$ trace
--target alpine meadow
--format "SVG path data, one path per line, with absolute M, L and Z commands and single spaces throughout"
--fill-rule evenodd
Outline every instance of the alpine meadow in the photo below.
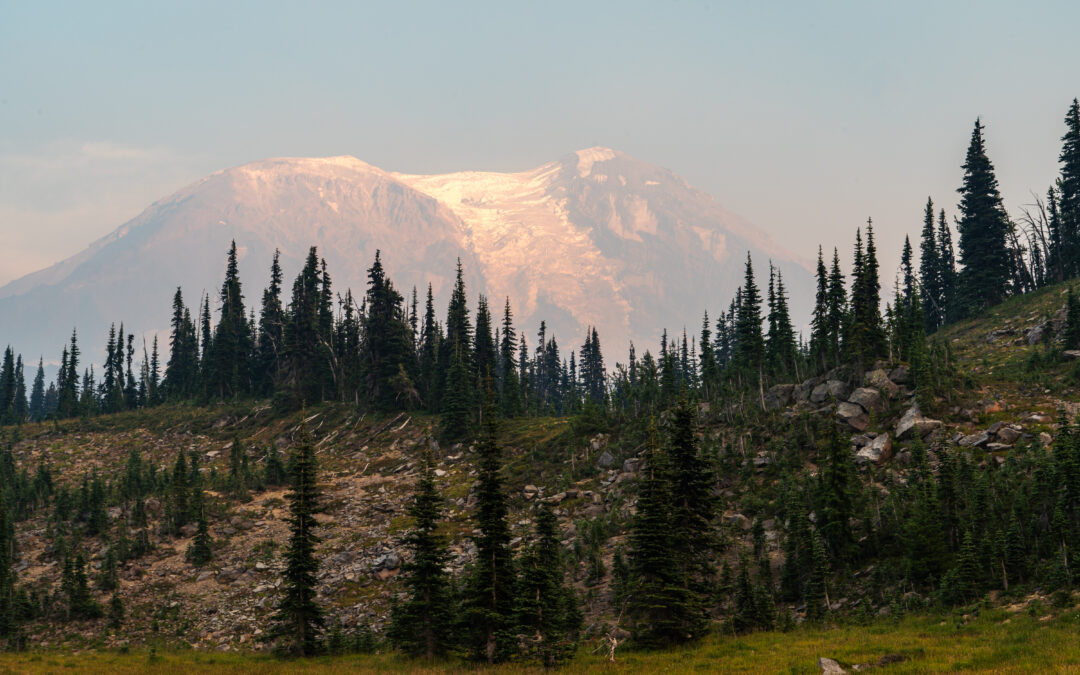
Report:
M 1036 72 L 1016 96 L 983 97 L 1006 80 L 968 73 L 963 47 L 999 65 L 1015 13 L 994 4 L 973 30 L 949 7 L 935 17 L 961 37 L 916 20 L 916 9 L 701 6 L 488 7 L 291 6 L 261 5 L 68 8 L 64 19 L 27 5 L 0 22 L 0 100 L 0 252 L 0 670 L 15 672 L 680 672 L 768 673 L 1063 672 L 1080 669 L 1080 374 L 1080 100 L 1056 64 L 1076 61 L 1058 25 L 1015 65 Z M 1061 26 L 1076 25 L 1076 8 L 1056 7 Z M 685 161 L 687 179 L 660 165 Z

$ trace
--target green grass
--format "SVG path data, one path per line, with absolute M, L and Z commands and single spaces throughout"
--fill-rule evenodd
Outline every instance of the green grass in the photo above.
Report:
M 1038 612 L 1011 613 L 1003 610 L 987 610 L 978 617 L 966 619 L 959 614 L 908 618 L 900 622 L 882 621 L 867 627 L 801 628 L 788 633 L 769 632 L 737 637 L 714 635 L 697 646 L 657 653 L 618 651 L 616 664 L 607 663 L 606 653 L 583 648 L 577 659 L 562 671 L 569 673 L 621 672 L 704 673 L 818 673 L 817 657 L 828 656 L 847 666 L 859 663 L 872 663 L 887 655 L 901 655 L 904 661 L 873 669 L 882 673 L 973 672 L 1026 673 L 1080 670 L 1080 641 L 1076 640 L 1080 614 L 1075 610 L 1050 618 Z M 265 655 L 179 651 L 152 654 L 144 651 L 114 652 L 89 653 L 39 652 L 0 655 L 0 672 L 56 673 L 79 672 L 141 673 L 246 672 L 264 673 L 411 672 L 477 672 L 477 665 L 454 660 L 433 664 L 407 660 L 396 654 L 332 657 L 286 662 Z M 524 669 L 520 663 L 488 669 L 499 673 L 540 672 L 539 668 Z

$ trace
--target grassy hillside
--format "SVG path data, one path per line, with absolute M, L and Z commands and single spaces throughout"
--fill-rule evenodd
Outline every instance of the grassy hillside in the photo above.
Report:
M 333 403 L 283 415 L 264 401 L 207 407 L 167 406 L 153 410 L 5 429 L 18 465 L 30 472 L 48 463 L 58 483 L 78 492 L 85 478 L 104 475 L 115 485 L 134 451 L 157 472 L 169 472 L 180 451 L 198 457 L 208 490 L 214 560 L 198 569 L 184 559 L 192 534 L 169 535 L 161 530 L 168 511 L 163 494 L 147 500 L 154 550 L 121 566 L 118 585 L 128 613 L 122 628 L 109 630 L 104 619 L 70 623 L 41 619 L 27 626 L 31 653 L 0 656 L 0 668 L 33 672 L 80 670 L 187 672 L 216 669 L 269 672 L 414 671 L 417 664 L 386 653 L 288 664 L 257 654 L 276 596 L 286 532 L 283 487 L 259 487 L 238 495 L 221 488 L 234 438 L 241 440 L 256 471 L 272 446 L 287 454 L 304 425 L 315 443 L 327 508 L 321 520 L 319 601 L 348 630 L 382 630 L 400 583 L 400 536 L 410 524 L 404 510 L 438 419 L 420 412 L 380 416 Z M 776 603 L 787 630 L 743 635 L 716 634 L 697 647 L 654 655 L 619 649 L 615 667 L 606 664 L 606 635 L 622 630 L 614 593 L 613 552 L 624 543 L 635 506 L 638 456 L 644 445 L 644 420 L 624 419 L 597 427 L 595 419 L 531 418 L 506 421 L 501 428 L 513 535 L 526 537 L 535 505 L 543 499 L 555 506 L 586 618 L 586 640 L 570 672 L 606 671 L 817 672 L 817 657 L 831 657 L 847 665 L 877 663 L 884 657 L 903 659 L 880 665 L 883 672 L 1060 670 L 1080 663 L 1080 651 L 1070 639 L 1080 619 L 1075 593 L 1048 600 L 1036 582 L 990 593 L 955 611 L 942 609 L 931 590 L 898 583 L 899 556 L 861 562 L 861 568 L 837 572 L 836 606 L 823 626 L 802 625 L 806 610 L 798 601 Z M 1065 288 L 1059 285 L 1010 301 L 975 319 L 951 326 L 934 338 L 949 347 L 956 378 L 925 410 L 942 424 L 925 439 L 934 453 L 957 451 L 973 466 L 1003 465 L 1029 445 L 1051 445 L 1058 433 L 1056 410 L 1080 411 L 1080 362 L 1065 359 L 1053 337 L 1061 328 Z M 700 406 L 702 451 L 717 463 L 723 507 L 720 532 L 727 544 L 722 559 L 733 566 L 753 548 L 751 522 L 760 520 L 765 557 L 775 581 L 781 575 L 784 501 L 796 478 L 811 486 L 819 470 L 815 430 L 836 422 L 835 406 L 794 402 L 783 408 L 760 411 L 755 403 L 737 411 Z M 435 445 L 438 488 L 449 506 L 443 531 L 450 538 L 451 565 L 460 571 L 470 559 L 475 472 L 470 444 Z M 18 523 L 19 583 L 45 592 L 60 581 L 55 525 L 43 508 Z M 871 495 L 900 494 L 910 473 L 911 439 L 895 438 L 892 453 L 879 465 L 860 465 L 859 480 Z M 868 434 L 889 435 L 913 399 L 901 385 L 869 419 Z M 959 447 L 957 439 L 998 422 L 1016 427 L 1020 440 L 1004 447 Z M 107 537 L 86 537 L 81 545 L 91 560 L 91 577 L 102 566 Z M 470 670 L 467 665 L 451 661 L 433 671 Z M 731 613 L 731 599 L 721 599 L 717 619 Z M 114 505 L 108 517 L 115 525 L 125 514 Z

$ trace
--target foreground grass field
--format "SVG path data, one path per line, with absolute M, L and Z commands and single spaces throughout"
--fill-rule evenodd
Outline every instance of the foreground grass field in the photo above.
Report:
M 869 626 L 847 626 L 835 628 L 801 628 L 788 633 L 762 633 L 738 638 L 715 636 L 696 647 L 661 653 L 618 653 L 616 664 L 608 663 L 605 655 L 583 652 L 563 673 L 645 672 L 684 673 L 818 673 L 817 658 L 825 655 L 846 665 L 878 662 L 882 657 L 898 655 L 904 660 L 872 669 L 877 673 L 971 672 L 1024 673 L 1043 672 L 1080 672 L 1080 612 L 1075 609 L 1052 616 L 1039 607 L 1019 611 L 985 610 L 977 617 L 958 615 L 910 618 L 897 623 L 885 621 Z M 136 651 L 83 653 L 35 652 L 0 655 L 0 672 L 25 673 L 197 673 L 202 672 L 251 673 L 368 673 L 401 672 L 430 673 L 477 672 L 475 665 L 458 661 L 427 665 L 389 654 L 283 661 L 260 655 L 187 652 L 154 653 Z M 518 663 L 487 670 L 500 673 L 524 672 Z

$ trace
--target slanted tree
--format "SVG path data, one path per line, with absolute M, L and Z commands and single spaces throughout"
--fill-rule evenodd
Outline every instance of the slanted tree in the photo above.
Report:
M 445 537 L 437 532 L 442 515 L 444 499 L 440 496 L 434 480 L 434 462 L 429 448 L 424 451 L 422 472 L 418 481 L 412 503 L 408 506 L 407 513 L 413 520 L 413 526 L 401 541 L 412 554 L 411 559 L 403 565 L 403 583 L 407 591 L 407 599 L 393 607 L 389 637 L 395 647 L 412 656 L 422 656 L 428 660 L 445 655 L 452 647 L 453 599 L 449 592 L 450 581 L 445 570 L 448 560 L 448 554 Z
M 285 555 L 286 567 L 283 573 L 283 592 L 277 607 L 270 636 L 277 641 L 278 648 L 286 653 L 301 656 L 310 656 L 318 650 L 320 629 L 324 626 L 323 610 L 315 600 L 316 575 L 319 565 L 314 548 L 320 540 L 315 533 L 318 523 L 315 516 L 322 511 L 321 494 L 317 481 L 317 463 L 314 450 L 306 425 L 302 425 L 299 442 L 291 459 L 292 479 L 291 489 L 286 496 L 289 506 L 288 522 L 290 530 L 290 537 Z

